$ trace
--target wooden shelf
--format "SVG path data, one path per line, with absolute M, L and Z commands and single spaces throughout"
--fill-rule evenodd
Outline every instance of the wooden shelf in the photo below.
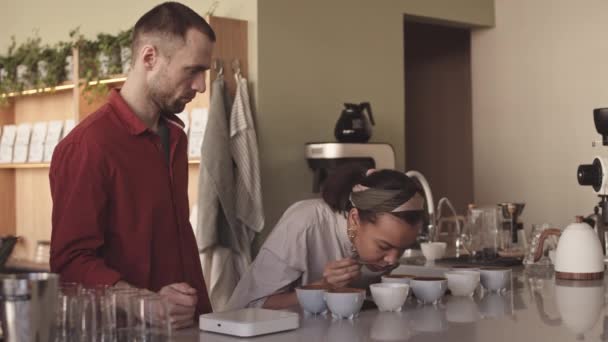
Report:
M 98 81 L 93 81 L 89 82 L 89 85 L 104 84 L 113 84 L 120 83 L 126 81 L 126 76 L 124 75 L 113 75 L 112 77 L 104 79 L 102 79 Z
M 30 89 L 18 92 L 13 92 L 1 94 L 0 97 L 10 97 L 8 98 L 23 96 L 41 94 L 58 92 L 59 91 L 72 90 L 75 86 L 75 84 L 70 82 L 65 82 L 64 84 L 53 87 L 49 87 L 33 89 Z M 89 82 L 89 85 L 106 84 L 114 84 L 123 82 L 126 80 L 126 76 L 122 75 L 114 75 L 111 77 L 107 78 L 96 81 Z
M 27 169 L 44 168 L 48 168 L 50 165 L 50 163 L 0 163 L 0 169 Z M 188 161 L 188 164 L 193 165 L 199 165 L 200 163 L 200 159 L 192 159 Z
M 11 257 L 6 261 L 5 267 L 10 268 L 16 268 L 22 270 L 37 272 L 50 272 L 50 265 L 47 263 L 42 263 L 27 259 L 17 258 Z
M 4 164 L 0 163 L 0 169 L 23 169 L 44 168 L 48 168 L 50 165 L 50 163 L 8 163 Z
M 8 98 L 14 97 L 41 94 L 46 93 L 50 93 L 67 90 L 70 90 L 74 88 L 74 83 L 65 83 L 58 86 L 34 89 L 30 89 L 18 92 L 13 92 L 1 94 L 0 97 L 10 97 Z

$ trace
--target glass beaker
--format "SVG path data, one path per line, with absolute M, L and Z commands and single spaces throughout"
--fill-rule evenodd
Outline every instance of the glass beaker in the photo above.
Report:
M 538 247 L 540 237 L 543 231 L 551 228 L 553 226 L 549 223 L 541 223 L 539 224 L 533 224 L 528 239 L 529 243 L 523 263 L 526 265 L 550 265 L 552 262 L 548 256 L 548 252 L 555 249 L 557 246 L 558 238 L 555 236 L 549 236 L 545 241 L 543 246 L 542 257 L 538 261 L 534 262 L 534 256 Z

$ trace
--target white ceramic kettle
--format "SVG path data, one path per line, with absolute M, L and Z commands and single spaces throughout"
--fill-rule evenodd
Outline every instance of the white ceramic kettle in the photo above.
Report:
M 542 256 L 544 240 L 551 235 L 555 235 L 560 236 L 556 250 L 555 263 L 555 273 L 557 279 L 578 280 L 591 280 L 602 279 L 604 274 L 604 257 L 600 241 L 592 227 L 585 223 L 581 222 L 569 224 L 564 231 L 554 228 L 546 230 L 541 234 L 535 255 L 535 261 L 538 261 Z

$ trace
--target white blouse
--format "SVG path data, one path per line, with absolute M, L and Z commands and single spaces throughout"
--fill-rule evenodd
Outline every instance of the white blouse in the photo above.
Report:
M 241 278 L 228 304 L 228 309 L 236 309 L 246 307 L 261 307 L 270 295 L 291 291 L 296 287 L 318 281 L 322 279 L 325 266 L 329 262 L 350 257 L 352 245 L 347 235 L 347 220 L 343 214 L 334 212 L 322 199 L 313 199 L 298 202 L 289 207 L 265 242 L 256 258 L 247 271 Z M 381 273 L 375 273 L 363 266 L 361 278 L 349 285 L 364 288 L 373 282 L 377 282 Z

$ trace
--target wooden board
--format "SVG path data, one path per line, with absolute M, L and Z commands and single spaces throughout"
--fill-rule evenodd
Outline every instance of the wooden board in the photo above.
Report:
M 50 240 L 52 203 L 48 178 L 48 163 L 30 165 L 24 164 L 16 165 L 13 171 L 13 184 L 14 190 L 13 201 L 14 205 L 12 209 L 15 217 L 15 233 L 22 238 L 15 248 L 13 256 L 21 258 L 32 258 L 36 244 L 38 240 Z M 73 96 L 71 91 L 53 92 L 20 97 L 14 100 L 14 115 L 16 124 L 56 120 L 73 119 Z
M 41 169 L 15 169 L 16 215 L 16 234 L 23 237 L 19 244 L 15 248 L 14 256 L 29 259 L 33 257 L 36 244 L 38 240 L 50 240 L 51 228 L 51 223 L 52 201 L 50 194 L 50 187 L 48 177 L 48 169 L 43 168 Z
M 188 191 L 189 204 L 191 209 L 193 205 L 197 204 L 198 198 L 198 188 L 199 170 L 200 164 L 190 164 L 189 167 Z
M 16 220 L 15 205 L 15 170 L 11 169 L 2 169 L 0 172 L 0 236 L 11 235 L 15 235 Z M 0 106 L 0 125 L 14 124 L 14 100 L 10 99 L 6 106 Z
M 221 17 L 209 17 L 208 20 L 216 34 L 216 42 L 213 52 L 213 60 L 220 59 L 223 63 L 224 77 L 228 94 L 233 98 L 236 90 L 235 71 L 232 66 L 233 61 L 238 60 L 240 64 L 241 74 L 246 77 L 248 69 L 247 57 L 248 55 L 248 38 L 247 21 Z M 212 68 L 210 72 L 210 81 L 216 80 L 217 75 L 216 71 Z
M 47 93 L 21 97 L 15 100 L 14 110 L 15 120 L 15 124 L 27 123 L 31 123 L 56 120 L 64 120 L 73 118 L 72 99 L 72 92 L 65 92 Z
M 15 169 L 0 169 L 0 237 L 8 235 L 16 235 L 15 188 Z

